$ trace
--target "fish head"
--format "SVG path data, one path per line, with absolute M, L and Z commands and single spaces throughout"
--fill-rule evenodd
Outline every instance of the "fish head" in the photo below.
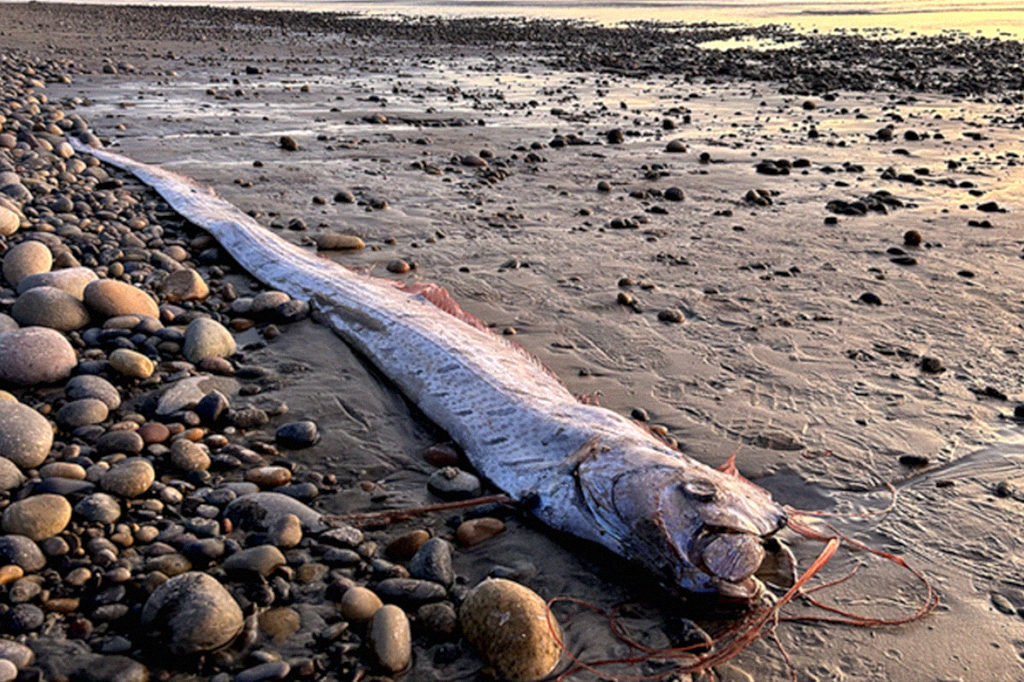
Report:
M 653 516 L 655 528 L 662 534 L 654 546 L 660 546 L 670 562 L 674 586 L 689 592 L 712 592 L 725 599 L 747 602 L 756 601 L 763 592 L 763 585 L 754 575 L 765 560 L 765 540 L 787 525 L 787 514 L 764 490 L 738 477 L 708 469 L 699 473 L 691 471 L 680 477 L 668 477 L 657 490 L 656 508 Z
M 665 450 L 663 456 L 651 458 L 648 452 L 615 452 L 613 447 L 607 454 L 614 456 L 593 461 L 587 468 L 590 481 L 604 479 L 590 491 L 605 493 L 594 507 L 606 518 L 602 525 L 608 533 L 617 534 L 620 546 L 627 548 L 627 553 L 659 574 L 668 587 L 675 592 L 712 594 L 727 601 L 750 604 L 758 601 L 764 592 L 764 585 L 754 575 L 766 558 L 765 541 L 788 523 L 786 511 L 772 499 L 769 493 L 735 474 L 721 472 L 680 456 L 678 452 Z M 623 462 L 619 468 L 612 462 Z

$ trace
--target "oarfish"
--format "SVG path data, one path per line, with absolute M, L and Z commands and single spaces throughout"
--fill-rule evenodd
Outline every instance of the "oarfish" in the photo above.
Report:
M 764 589 L 754 574 L 765 557 L 764 540 L 787 524 L 787 513 L 766 492 L 732 473 L 715 470 L 676 451 L 633 421 L 613 411 L 579 401 L 563 383 L 526 352 L 469 316 L 439 287 L 406 287 L 352 271 L 281 239 L 213 191 L 181 175 L 73 141 L 77 149 L 131 173 L 158 192 L 180 215 L 209 232 L 248 273 L 271 287 L 312 303 L 322 320 L 380 370 L 435 423 L 449 433 L 478 472 L 552 528 L 598 543 L 654 572 L 668 587 L 687 592 L 712 592 L 732 600 L 753 601 Z

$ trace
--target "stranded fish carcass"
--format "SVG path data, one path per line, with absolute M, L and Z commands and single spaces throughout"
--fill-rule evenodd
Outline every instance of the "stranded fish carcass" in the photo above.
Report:
M 210 233 L 246 271 L 269 286 L 311 303 L 321 320 L 368 359 L 429 417 L 459 443 L 475 469 L 552 528 L 595 542 L 651 570 L 671 589 L 715 594 L 749 604 L 760 597 L 764 588 L 754 575 L 765 556 L 764 541 L 787 524 L 786 514 L 768 493 L 734 474 L 715 470 L 672 449 L 630 419 L 602 407 L 583 404 L 538 361 L 467 314 L 438 286 L 405 286 L 353 272 L 273 235 L 240 209 L 184 176 L 71 140 L 76 148 L 133 174 L 156 191 L 182 216 Z

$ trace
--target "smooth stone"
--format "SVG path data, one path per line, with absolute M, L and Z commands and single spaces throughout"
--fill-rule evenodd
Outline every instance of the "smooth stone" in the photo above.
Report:
M 367 588 L 359 586 L 352 586 L 342 596 L 339 606 L 340 613 L 345 620 L 356 623 L 368 622 L 378 610 L 383 607 L 383 602 L 377 594 Z
M 468 593 L 459 610 L 460 623 L 464 634 L 494 671 L 496 677 L 514 682 L 526 682 L 543 678 L 553 670 L 561 657 L 561 649 L 552 631 L 561 639 L 561 631 L 556 621 L 549 623 L 545 601 L 533 591 L 517 583 L 502 579 L 486 579 Z
M 108 357 L 108 362 L 115 371 L 124 376 L 137 379 L 145 379 L 151 377 L 155 369 L 154 362 L 144 355 L 136 351 L 124 348 L 117 348 Z
M 83 294 L 83 299 L 88 308 L 102 317 L 112 317 L 124 315 L 138 314 L 145 315 L 159 319 L 160 314 L 158 305 L 148 293 L 128 283 L 110 279 L 100 279 L 88 284 L 85 288 Z
M 19 566 L 27 573 L 34 573 L 42 570 L 46 565 L 46 558 L 35 541 L 23 535 L 7 534 L 0 537 L 0 555 L 5 561 Z M 0 644 L 5 640 L 0 639 Z
M 267 531 L 283 517 L 292 514 L 300 519 L 304 531 L 312 533 L 320 533 L 326 529 L 320 513 L 291 497 L 276 492 L 256 492 L 242 495 L 231 501 L 224 510 L 224 516 L 238 528 L 245 531 Z
M 175 303 L 194 300 L 199 301 L 206 299 L 209 295 L 209 286 L 198 272 L 189 268 L 184 268 L 170 273 L 163 285 L 163 293 L 168 302 Z
M 20 325 L 10 316 L 4 313 L 0 313 L 0 333 L 12 331 L 19 329 Z
M 33 274 L 49 272 L 53 263 L 53 255 L 49 248 L 40 241 L 28 240 L 11 247 L 3 256 L 2 271 L 5 279 L 11 284 L 16 287 L 22 279 Z
M 408 617 L 401 609 L 393 605 L 385 605 L 374 614 L 370 623 L 368 637 L 370 648 L 375 658 L 382 668 L 392 674 L 400 672 L 408 667 L 411 660 L 411 631 Z
M 44 479 L 47 478 L 63 478 L 75 480 L 84 480 L 86 476 L 86 471 L 84 467 L 77 463 L 62 461 L 47 463 L 39 469 L 39 476 Z
M 74 507 L 75 514 L 91 522 L 106 524 L 113 523 L 119 519 L 122 513 L 120 504 L 117 499 L 106 493 L 98 492 L 87 496 L 78 502 Z
M 169 386 L 159 398 L 155 411 L 158 416 L 169 415 L 182 410 L 196 408 L 204 397 L 212 391 L 219 391 L 223 394 L 230 394 L 236 392 L 239 386 L 238 382 L 228 377 L 204 376 L 196 376 L 178 380 Z
M 296 633 L 301 626 L 301 615 L 292 608 L 281 607 L 270 609 L 260 614 L 258 619 L 259 629 L 270 636 L 277 643 L 283 642 Z
M 98 451 L 105 454 L 118 453 L 122 453 L 130 455 L 137 455 L 141 453 L 145 445 L 143 438 L 137 431 L 131 430 L 119 430 L 115 431 L 110 431 L 104 434 L 97 439 L 95 444 Z
M 445 467 L 436 471 L 428 478 L 427 487 L 430 492 L 445 500 L 463 500 L 478 497 L 482 491 L 482 487 L 479 478 L 456 467 Z
M 61 290 L 81 301 L 84 297 L 84 290 L 88 284 L 99 279 L 94 270 L 84 267 L 71 267 L 26 276 L 18 284 L 16 293 L 20 296 L 29 290 L 38 287 L 53 287 Z
M 426 603 L 444 600 L 448 596 L 445 587 L 437 583 L 420 579 L 396 577 L 383 580 L 377 584 L 375 591 L 384 601 L 413 607 Z
M 316 423 L 310 420 L 303 420 L 282 425 L 275 433 L 275 441 L 278 446 L 293 449 L 299 449 L 309 447 L 319 441 L 320 435 Z
M 234 553 L 225 560 L 222 565 L 225 571 L 231 572 L 254 573 L 266 578 L 276 569 L 286 564 L 286 559 L 280 550 L 272 545 L 260 545 Z
M 100 486 L 106 492 L 128 498 L 133 498 L 147 491 L 152 485 L 155 479 L 155 472 L 151 463 L 145 459 L 138 457 L 131 457 L 123 460 L 115 464 L 100 476 Z
M 41 286 L 30 289 L 18 297 L 11 309 L 11 316 L 22 326 L 39 326 L 65 332 L 80 329 L 91 321 L 89 312 L 81 301 L 63 290 L 48 286 Z
M 111 410 L 117 409 L 121 403 L 120 393 L 116 387 L 104 378 L 93 375 L 79 375 L 70 378 L 65 386 L 65 395 L 71 400 L 90 398 L 101 400 Z
M 5 237 L 13 235 L 20 228 L 21 219 L 19 215 L 14 211 L 4 206 L 0 205 L 0 235 Z
M 365 247 L 365 242 L 359 237 L 354 235 L 341 233 L 327 232 L 313 237 L 319 250 L 358 250 Z
M 265 317 L 273 314 L 278 307 L 289 302 L 291 298 L 288 294 L 280 291 L 268 291 L 260 293 L 253 297 L 250 308 L 250 314 L 254 317 Z
M 279 680 L 283 679 L 289 675 L 291 671 L 291 665 L 286 661 L 281 660 L 277 661 L 272 661 L 256 665 L 242 671 L 235 675 L 234 682 L 263 682 L 271 680 Z
M 37 468 L 47 458 L 53 443 L 53 429 L 49 421 L 35 410 L 21 403 L 14 403 L 7 401 L 0 401 L 0 455 L 22 469 Z
M 187 439 L 178 439 L 171 446 L 170 461 L 176 467 L 185 471 L 204 471 L 209 469 L 211 461 L 207 451 L 201 446 Z
M 286 484 L 291 480 L 292 474 L 288 468 L 280 466 L 265 466 L 251 469 L 245 472 L 245 480 L 255 483 L 262 488 L 273 488 Z
M 141 615 L 141 623 L 145 628 L 157 631 L 158 641 L 166 645 L 173 654 L 190 654 L 213 650 L 227 644 L 242 630 L 244 623 L 242 612 L 238 604 L 224 586 L 213 577 L 205 573 L 187 572 L 171 578 L 156 589 L 145 603 Z
M 183 356 L 190 362 L 197 363 L 204 359 L 217 357 L 226 358 L 238 351 L 234 337 L 228 329 L 214 320 L 207 318 L 197 318 L 190 323 L 186 329 L 184 345 L 182 351 Z
M 22 643 L 7 639 L 0 639 L 0 659 L 6 660 L 14 664 L 17 669 L 22 669 L 33 664 L 35 660 L 35 655 L 31 648 Z
M 109 408 L 103 401 L 95 398 L 82 398 L 67 403 L 55 413 L 54 419 L 62 430 L 69 432 L 79 427 L 94 424 L 99 424 L 106 420 L 109 414 Z
M 273 523 L 267 532 L 267 538 L 275 546 L 286 549 L 296 547 L 301 541 L 303 536 L 302 529 L 302 524 L 298 516 L 291 514 L 286 514 Z
M 412 558 L 420 549 L 424 544 L 430 540 L 430 535 L 426 530 L 418 529 L 403 534 L 395 538 L 388 543 L 385 548 L 385 555 L 390 559 L 394 561 L 406 561 Z
M 107 655 L 92 653 L 91 648 L 80 639 L 53 639 L 41 636 L 29 641 L 37 659 L 36 667 L 42 670 L 42 680 L 72 680 L 76 682 L 148 682 L 150 678 L 149 671 L 143 664 L 123 655 Z
M 77 355 L 64 335 L 55 330 L 42 327 L 28 327 L 16 330 L 0 333 L 0 380 L 24 386 L 55 382 L 68 378 L 77 363 Z
M 177 553 L 171 553 L 155 557 L 147 561 L 145 565 L 145 570 L 149 572 L 157 571 L 168 576 L 176 576 L 191 571 L 192 565 L 188 558 L 181 554 Z
M 421 605 L 416 612 L 418 622 L 430 633 L 446 639 L 455 634 L 458 628 L 458 616 L 451 604 L 442 602 Z
M 410 574 L 415 578 L 431 581 L 449 588 L 454 584 L 455 576 L 452 560 L 452 554 L 453 548 L 449 542 L 441 538 L 432 538 L 423 544 L 413 557 L 409 565 Z
M 18 467 L 10 460 L 5 457 L 0 457 L 0 492 L 4 492 L 16 489 L 23 485 L 27 479 Z
M 456 539 L 463 547 L 471 547 L 499 534 L 506 529 L 506 525 L 499 519 L 491 517 L 482 517 L 475 519 L 471 519 L 460 524 L 456 531 Z
M 72 507 L 64 497 L 52 494 L 39 494 L 11 503 L 4 511 L 2 519 L 2 528 L 5 533 L 21 535 L 35 541 L 45 540 L 63 531 L 71 519 Z
M 31 632 L 40 628 L 43 624 L 45 618 L 45 614 L 37 605 L 23 603 L 15 605 L 6 615 L 8 633 L 16 635 Z

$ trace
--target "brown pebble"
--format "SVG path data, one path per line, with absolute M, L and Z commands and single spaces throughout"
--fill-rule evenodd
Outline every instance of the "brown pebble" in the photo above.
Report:
M 430 538 L 430 534 L 426 531 L 421 529 L 406 533 L 394 539 L 385 546 L 385 553 L 387 557 L 395 561 L 408 561 Z
M 265 466 L 263 467 L 257 467 L 246 472 L 245 479 L 250 482 L 255 483 L 262 488 L 271 488 L 286 484 L 291 480 L 291 471 L 285 467 L 277 466 Z
M 6 585 L 14 582 L 20 579 L 24 576 L 24 571 L 20 566 L 11 564 L 0 567 L 0 585 Z
M 157 422 L 148 422 L 141 426 L 138 430 L 139 435 L 143 438 L 144 443 L 149 444 L 162 443 L 169 439 L 171 434 L 169 428 L 164 424 Z
M 506 528 L 505 524 L 499 519 L 491 517 L 482 517 L 475 519 L 471 519 L 460 524 L 456 532 L 456 539 L 463 546 L 470 547 L 489 539 L 503 532 Z
M 339 606 L 342 617 L 351 622 L 365 622 L 370 620 L 373 616 L 384 604 L 374 592 L 364 587 L 356 586 L 348 589 L 343 595 Z
M 427 463 L 439 468 L 447 466 L 458 466 L 460 462 L 458 453 L 454 446 L 450 444 L 443 443 L 430 446 L 423 451 L 423 458 Z
M 406 261 L 399 259 L 388 262 L 387 270 L 396 274 L 403 274 L 407 273 L 411 270 L 411 266 Z

